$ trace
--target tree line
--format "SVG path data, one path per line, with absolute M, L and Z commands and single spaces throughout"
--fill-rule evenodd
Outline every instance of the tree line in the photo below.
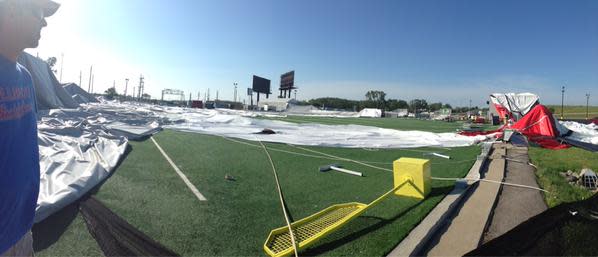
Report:
M 455 112 L 467 112 L 470 107 L 452 107 L 450 104 L 441 102 L 429 103 L 424 99 L 415 99 L 408 101 L 397 99 L 386 99 L 386 93 L 382 91 L 373 90 L 366 92 L 364 100 L 351 100 L 331 97 L 312 99 L 304 102 L 303 104 L 309 104 L 320 108 L 335 109 L 339 109 L 359 111 L 365 108 L 375 108 L 387 111 L 393 111 L 399 109 L 407 109 L 412 112 L 424 110 L 431 111 L 436 111 L 444 108 L 451 109 Z M 473 110 L 477 110 L 478 106 L 470 108 Z

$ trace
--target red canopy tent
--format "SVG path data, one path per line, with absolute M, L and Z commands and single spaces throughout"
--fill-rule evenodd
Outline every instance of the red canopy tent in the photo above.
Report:
M 459 134 L 470 136 L 496 133 L 496 137 L 501 137 L 505 129 L 513 130 L 527 137 L 529 141 L 533 142 L 545 148 L 554 149 L 562 149 L 570 147 L 568 144 L 561 142 L 557 139 L 561 134 L 556 125 L 556 122 L 551 112 L 544 106 L 537 102 L 537 96 L 528 93 L 522 94 L 526 101 L 519 101 L 521 103 L 518 107 L 517 97 L 520 95 L 514 94 L 505 94 L 506 96 L 494 93 L 491 97 L 498 113 L 503 117 L 509 117 L 512 124 L 505 125 L 497 130 L 480 132 L 463 132 Z M 516 111 L 521 117 L 517 120 L 514 118 L 519 115 L 513 115 L 512 111 Z

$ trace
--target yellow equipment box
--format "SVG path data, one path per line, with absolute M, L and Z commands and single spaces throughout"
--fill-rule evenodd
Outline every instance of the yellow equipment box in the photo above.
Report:
M 431 164 L 429 160 L 412 158 L 401 158 L 393 162 L 394 182 L 395 186 L 399 185 L 406 181 L 411 181 L 415 187 L 403 187 L 396 191 L 395 194 L 401 196 L 411 197 L 419 199 L 423 199 L 431 192 Z

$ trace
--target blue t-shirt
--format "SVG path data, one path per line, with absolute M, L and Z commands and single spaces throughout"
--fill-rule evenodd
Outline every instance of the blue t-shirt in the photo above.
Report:
M 37 139 L 37 128 L 34 91 L 31 76 L 23 66 L 0 56 L 0 255 L 8 250 L 30 230 L 33 223 L 40 182 L 39 150 Z

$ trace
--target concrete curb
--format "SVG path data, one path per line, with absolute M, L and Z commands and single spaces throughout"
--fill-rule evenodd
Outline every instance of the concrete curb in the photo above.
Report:
M 386 256 L 392 257 L 399 256 L 417 256 L 423 248 L 437 231 L 444 226 L 447 220 L 459 205 L 477 181 L 459 181 L 453 190 L 421 221 L 419 225 L 412 230 L 407 237 L 403 239 L 399 245 Z M 493 143 L 482 143 L 482 150 L 476 161 L 470 170 L 466 177 L 471 178 L 480 178 L 480 173 L 486 162 L 489 156 Z

